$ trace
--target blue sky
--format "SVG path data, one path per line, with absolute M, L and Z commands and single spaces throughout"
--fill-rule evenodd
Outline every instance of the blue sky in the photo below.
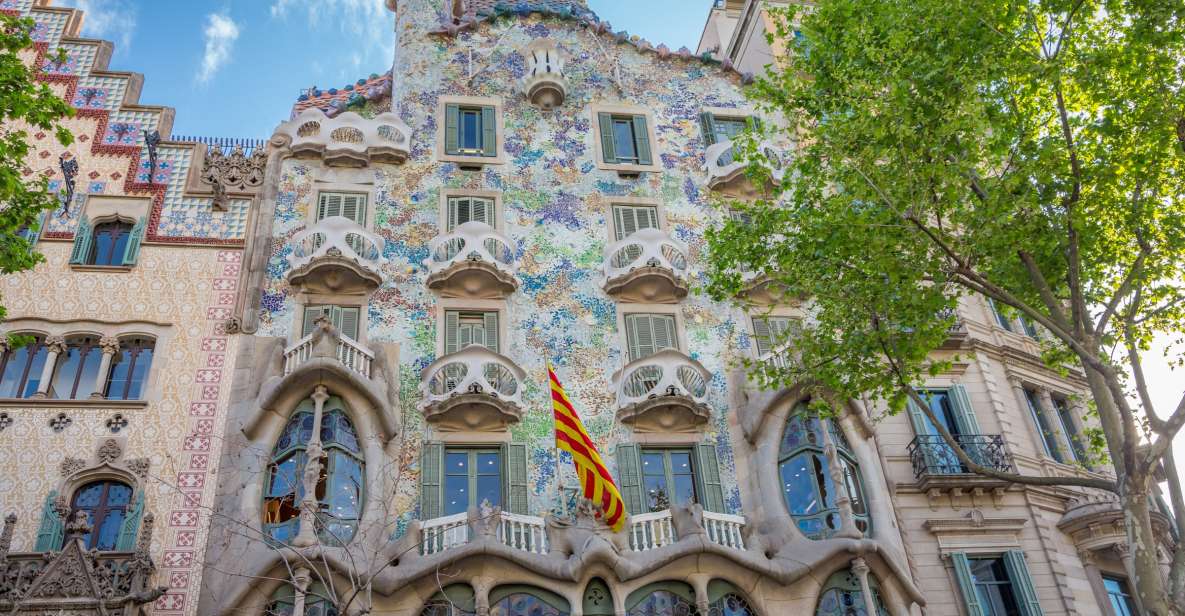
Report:
M 392 52 L 391 15 L 380 0 L 57 0 L 54 4 L 79 7 L 87 11 L 83 35 L 115 41 L 116 47 L 110 68 L 143 73 L 145 78 L 141 102 L 175 107 L 174 135 L 265 137 L 285 118 L 299 93 L 310 86 L 339 87 L 368 75 L 390 69 Z M 589 6 L 612 25 L 674 49 L 684 46 L 695 49 L 712 0 L 589 0 Z

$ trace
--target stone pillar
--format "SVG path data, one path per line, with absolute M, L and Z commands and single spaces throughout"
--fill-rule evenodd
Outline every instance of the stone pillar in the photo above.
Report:
M 869 579 L 870 568 L 862 557 L 851 560 L 851 570 L 858 578 L 864 602 L 866 613 L 870 615 L 878 614 L 876 603 L 870 586 Z
M 471 579 L 471 583 L 474 593 L 474 608 L 476 616 L 489 616 L 490 611 L 489 598 L 489 593 L 492 588 L 492 584 L 490 580 L 484 577 Z M 573 603 L 573 606 L 578 605 L 578 603 Z
M 50 336 L 46 338 L 44 343 L 47 349 L 47 356 L 42 370 L 41 379 L 39 383 L 37 391 L 33 394 L 32 398 L 47 398 L 56 363 L 58 356 L 66 351 L 66 344 L 63 336 Z
M 856 527 L 851 502 L 851 496 L 848 492 L 844 476 L 844 471 L 839 459 L 838 448 L 832 437 L 828 425 L 830 420 L 820 419 L 824 444 L 824 451 L 828 459 L 828 471 L 836 490 L 836 506 L 839 512 L 842 526 L 836 534 L 837 537 L 860 539 L 864 536 Z M 837 430 L 842 428 L 835 426 Z
M 710 600 L 708 592 L 708 588 L 709 578 L 701 574 L 697 574 L 689 579 L 693 587 L 695 594 L 695 602 L 696 608 L 699 614 L 706 615 L 710 613 Z
M 10 550 L 14 531 L 15 524 L 17 520 L 16 514 L 10 513 L 5 517 L 4 522 L 3 529 L 0 533 L 0 568 L 7 560 L 7 556 Z
M 105 336 L 100 339 L 99 344 L 102 353 L 101 362 L 96 377 L 94 392 L 91 393 L 90 398 L 95 399 L 102 399 L 104 396 L 104 391 L 110 372 L 114 355 L 120 352 L 120 343 L 118 338 L 109 336 Z
M 306 568 L 301 567 L 294 570 L 293 575 L 294 597 L 294 603 L 293 616 L 303 616 L 305 611 L 306 603 L 306 595 L 311 579 L 311 572 Z
M 316 489 L 322 468 L 321 460 L 323 449 L 320 437 L 323 407 L 329 397 L 326 386 L 319 385 L 311 396 L 315 404 L 314 419 L 310 440 L 306 448 L 306 462 L 303 473 L 304 496 L 301 503 L 300 528 L 298 535 L 293 541 L 294 547 L 306 547 L 316 545 L 318 541 L 315 528 L 316 516 L 319 510 L 319 505 L 316 498 Z

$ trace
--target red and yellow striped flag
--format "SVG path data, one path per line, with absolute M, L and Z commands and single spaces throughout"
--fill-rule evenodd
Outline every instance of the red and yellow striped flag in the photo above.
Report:
M 626 514 L 622 498 L 611 475 L 607 470 L 572 404 L 566 395 L 557 377 L 549 364 L 548 369 L 555 422 L 557 447 L 571 454 L 581 483 L 584 497 L 601 506 L 601 515 L 606 524 L 616 532 L 621 530 Z

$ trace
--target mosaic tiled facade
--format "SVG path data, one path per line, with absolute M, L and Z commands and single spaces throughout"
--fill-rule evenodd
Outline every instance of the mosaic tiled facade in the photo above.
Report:
M 753 286 L 754 309 L 716 303 L 701 294 L 708 230 L 727 215 L 716 201 L 759 192 L 733 160 L 729 140 L 756 115 L 743 93 L 752 59 L 728 54 L 724 43 L 742 15 L 764 7 L 758 0 L 717 2 L 708 23 L 719 43 L 697 54 L 648 42 L 601 21 L 582 1 L 386 0 L 396 31 L 395 65 L 346 86 L 306 92 L 249 164 L 256 180 L 214 185 L 206 146 L 168 139 L 171 111 L 136 104 L 139 76 L 106 71 L 109 44 L 77 40 L 77 12 L 30 1 L 0 0 L 0 9 L 36 18 L 39 47 L 29 58 L 73 105 L 78 196 L 69 208 L 48 218 L 39 243 L 47 262 L 3 282 L 10 331 L 52 336 L 152 337 L 157 352 L 141 400 L 24 398 L 0 400 L 0 505 L 19 514 L 11 552 L 54 551 L 65 564 L 80 544 L 67 494 L 79 493 L 82 480 L 124 480 L 144 496 L 141 541 L 121 530 L 116 551 L 138 574 L 123 610 L 180 614 L 595 615 L 996 614 L 976 597 L 976 581 L 992 577 L 1011 593 L 1000 608 L 1025 616 L 1111 613 L 1121 608 L 1126 552 L 1117 504 L 1081 490 L 1020 487 L 964 473 L 915 416 L 889 416 L 862 401 L 829 400 L 839 418 L 822 423 L 803 414 L 806 390 L 764 391 L 744 375 L 743 360 L 771 356 L 769 330 L 805 317 L 802 306 Z M 1081 377 L 1047 371 L 1033 337 L 977 299 L 968 299 L 941 354 L 955 361 L 926 385 L 981 456 L 1022 473 L 1091 473 L 1075 458 L 1073 436 L 1087 426 Z M 581 498 L 570 458 L 557 454 L 546 366 L 550 361 L 631 508 L 622 532 L 613 532 Z M 128 208 L 144 215 L 143 246 L 116 269 L 80 263 L 78 245 L 97 221 L 134 219 Z M 40 148 L 28 167 L 60 190 L 59 152 L 46 135 L 33 135 Z M 148 161 L 144 130 L 161 133 L 155 168 Z M 68 53 L 61 64 L 44 60 L 57 47 Z

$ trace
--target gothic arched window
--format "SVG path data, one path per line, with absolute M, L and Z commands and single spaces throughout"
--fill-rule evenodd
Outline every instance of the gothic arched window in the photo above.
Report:
M 824 587 L 814 616 L 870 616 L 866 608 L 864 596 L 857 576 L 849 570 L 841 570 L 830 577 Z M 876 616 L 890 616 L 885 607 L 879 593 L 876 578 L 870 574 L 868 580 L 877 612 Z
M 113 358 L 105 389 L 105 398 L 115 400 L 138 400 L 142 398 L 153 358 L 155 341 L 147 337 L 133 337 L 120 340 L 120 348 L 118 354 Z
M 846 489 L 850 497 L 856 526 L 864 535 L 869 532 L 870 522 L 858 466 L 849 444 L 841 429 L 831 419 L 822 419 L 808 409 L 806 403 L 800 403 L 789 417 L 779 450 L 779 473 L 786 504 L 799 529 L 808 537 L 814 539 L 828 538 L 840 530 L 842 523 L 837 504 L 837 489 L 830 473 L 823 432 L 825 426 L 836 447 Z
M 323 543 L 344 545 L 350 541 L 356 532 L 362 509 L 364 470 L 359 440 L 339 398 L 331 397 L 324 403 L 319 438 L 323 452 L 315 495 L 318 505 L 316 532 Z M 284 543 L 291 541 L 299 532 L 301 502 L 304 497 L 304 472 L 309 444 L 313 436 L 315 406 L 313 400 L 304 400 L 292 416 L 275 445 L 267 473 L 264 500 L 264 530 L 271 538 Z
M 496 588 L 490 595 L 489 599 L 490 609 L 490 616 L 568 616 L 570 608 L 568 602 L 560 596 L 548 591 L 533 587 L 515 585 Z
M 132 500 L 133 489 L 124 483 L 110 480 L 102 480 L 86 484 L 74 493 L 71 510 L 71 519 L 75 512 L 82 511 L 86 513 L 91 529 L 82 539 L 86 548 L 107 551 L 115 550 Z

